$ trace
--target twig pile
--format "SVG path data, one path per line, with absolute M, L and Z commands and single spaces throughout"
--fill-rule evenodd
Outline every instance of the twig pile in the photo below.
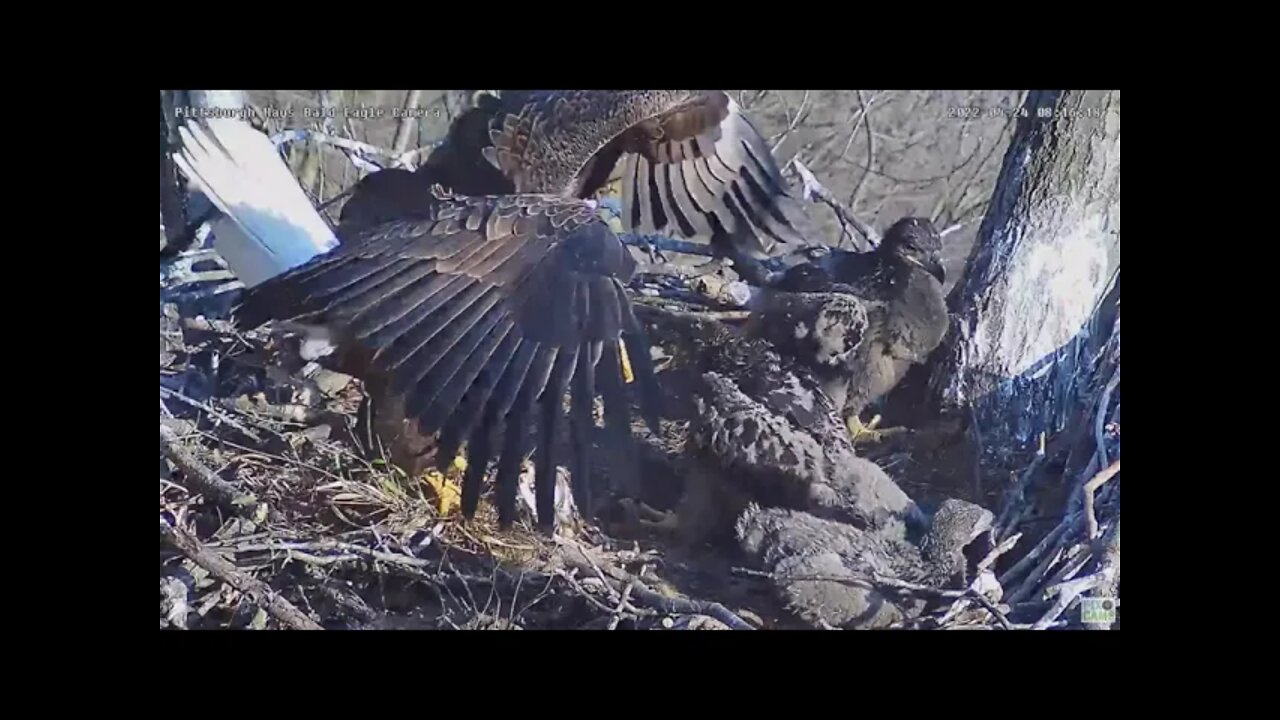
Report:
M 160 403 L 161 628 L 578 628 L 583 627 L 748 628 L 752 626 L 721 605 L 662 594 L 653 555 L 591 542 L 590 527 L 571 539 L 539 536 L 528 522 L 502 534 L 486 501 L 473 522 L 440 513 L 437 492 L 420 478 L 408 478 L 382 461 L 368 461 L 356 451 L 352 431 L 360 390 L 358 381 L 309 366 L 290 370 L 289 356 L 266 334 L 236 332 L 225 322 L 162 303 Z M 183 301 L 199 307 L 206 301 L 186 296 Z

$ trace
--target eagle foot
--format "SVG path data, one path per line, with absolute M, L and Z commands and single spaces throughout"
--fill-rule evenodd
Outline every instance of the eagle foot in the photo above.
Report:
M 419 476 L 420 481 L 429 487 L 433 493 L 436 512 L 442 517 L 447 517 L 461 508 L 461 489 L 462 478 L 467 466 L 465 457 L 459 454 L 443 472 L 434 469 L 429 470 Z
M 903 427 L 877 429 L 882 416 L 877 415 L 864 425 L 859 417 L 855 415 L 847 419 L 846 426 L 854 445 L 867 445 L 881 443 L 893 437 L 908 433 L 910 429 Z
M 643 502 L 629 498 L 621 498 L 619 502 L 625 517 L 625 522 L 629 525 L 666 534 L 675 534 L 680 528 L 678 515 L 674 512 L 667 512 L 656 510 Z

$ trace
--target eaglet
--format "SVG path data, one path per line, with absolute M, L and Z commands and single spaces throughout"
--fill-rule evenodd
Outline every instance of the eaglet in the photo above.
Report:
M 854 252 L 831 248 L 820 248 L 815 259 L 792 267 L 752 300 L 753 312 L 745 332 L 763 338 L 811 370 L 848 423 L 850 433 L 858 440 L 876 440 L 886 432 L 866 428 L 859 418 L 865 409 L 895 388 L 912 365 L 924 362 L 945 336 L 949 324 L 943 288 L 944 274 L 941 262 L 941 238 L 927 218 L 905 218 L 895 223 L 872 252 Z

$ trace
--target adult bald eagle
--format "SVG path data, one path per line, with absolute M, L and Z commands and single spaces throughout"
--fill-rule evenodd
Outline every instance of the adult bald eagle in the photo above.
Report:
M 563 398 L 570 393 L 574 455 L 571 469 L 576 502 L 587 512 L 591 506 L 590 432 L 596 392 L 603 397 L 607 444 L 622 457 L 630 440 L 630 397 L 625 385 L 634 378 L 645 417 L 656 427 L 659 400 L 647 343 L 623 289 L 636 265 L 628 250 L 584 201 L 543 195 L 461 197 L 436 190 L 433 203 L 420 213 L 379 224 L 347 238 L 340 247 L 249 290 L 236 314 L 241 326 L 254 327 L 270 319 L 285 321 L 304 334 L 304 355 L 364 380 L 373 404 L 375 432 L 390 449 L 392 462 L 415 474 L 433 460 L 442 470 L 466 442 L 468 467 L 463 483 L 463 512 L 473 516 L 490 458 L 498 457 L 496 493 L 500 524 L 515 520 L 518 466 L 535 443 L 530 431 L 536 426 L 536 490 L 539 525 L 549 526 L 553 519 L 556 438 L 564 419 Z M 632 466 L 620 462 L 611 469 L 625 474 Z
M 502 91 L 500 95 L 479 94 L 476 105 L 453 122 L 447 137 L 416 172 L 394 169 L 373 173 L 358 183 L 343 211 L 342 226 L 349 230 L 366 227 L 421 207 L 429 198 L 426 189 L 435 183 L 462 195 L 542 193 L 587 199 L 606 185 L 611 176 L 620 175 L 623 228 L 642 234 L 662 233 L 709 242 L 716 251 L 735 260 L 740 273 L 757 282 L 764 281 L 758 261 L 777 254 L 779 244 L 801 244 L 810 227 L 801 203 L 789 193 L 769 146 L 726 91 L 665 90 L 577 91 Z
M 594 394 L 603 396 L 606 444 L 621 485 L 629 484 L 630 417 L 627 382 L 633 374 L 645 417 L 655 425 L 659 402 L 648 347 L 623 289 L 635 268 L 629 252 L 584 201 L 621 168 L 624 226 L 646 232 L 668 232 L 702 240 L 746 264 L 775 252 L 778 242 L 800 242 L 801 207 L 787 192 L 767 144 L 724 91 L 621 91 L 510 91 L 487 97 L 453 123 L 445 141 L 416 172 L 386 169 L 363 178 L 347 201 L 336 233 L 328 230 L 265 137 L 232 116 L 203 117 L 186 128 L 179 165 L 235 223 L 215 241 L 224 257 L 248 287 L 237 317 L 242 328 L 282 320 L 303 332 L 305 354 L 367 382 L 377 434 L 403 469 L 416 473 L 433 457 L 443 467 L 465 442 L 469 463 L 463 490 L 463 511 L 474 514 L 489 458 L 498 455 L 497 496 L 501 524 L 514 520 L 517 468 L 531 446 L 530 425 L 537 420 L 537 516 L 544 527 L 553 521 L 555 441 L 566 393 L 572 395 L 573 485 L 580 507 L 590 513 L 590 433 Z

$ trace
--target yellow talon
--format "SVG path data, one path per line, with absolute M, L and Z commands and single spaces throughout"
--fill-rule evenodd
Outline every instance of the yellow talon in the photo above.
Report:
M 863 440 L 874 441 L 878 438 L 878 434 L 875 429 L 881 420 L 879 415 L 874 416 L 869 423 L 863 424 L 860 418 L 856 415 L 852 415 L 847 419 L 846 424 L 847 429 L 852 441 L 856 444 Z
M 435 496 L 437 512 L 443 517 L 447 516 L 459 507 L 461 502 L 461 495 L 457 485 L 442 473 L 436 470 L 431 470 L 424 474 L 424 481 L 432 489 Z
M 447 516 L 459 507 L 461 502 L 461 495 L 458 480 L 467 468 L 467 462 L 464 455 L 457 455 L 443 473 L 434 469 L 426 472 L 423 476 L 423 481 L 431 488 L 434 495 L 437 512 L 442 516 Z
M 634 381 L 634 377 L 631 366 L 627 349 L 624 341 L 619 340 L 619 353 L 624 383 L 630 384 Z

